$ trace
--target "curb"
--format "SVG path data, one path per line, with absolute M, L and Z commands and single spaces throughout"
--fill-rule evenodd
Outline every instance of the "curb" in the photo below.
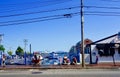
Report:
M 46 68 L 42 67 L 28 67 L 24 68 L 22 67 L 18 67 L 12 68 L 14 67 L 10 68 L 2 67 L 4 68 L 0 68 L 0 70 L 23 70 L 36 69 L 40 70 L 53 69 L 120 69 L 119 67 L 88 67 L 82 68 L 83 67 L 76 68 L 71 67 L 73 68 L 70 67 L 44 67 Z
M 0 70 L 22 70 L 35 69 L 41 70 L 48 69 L 120 69 L 120 66 L 116 66 L 110 65 L 106 66 L 108 65 L 86 65 L 85 68 L 81 68 L 83 67 L 80 65 L 51 65 L 47 66 L 49 65 L 39 66 L 25 65 L 6 65 L 6 67 L 0 67 Z

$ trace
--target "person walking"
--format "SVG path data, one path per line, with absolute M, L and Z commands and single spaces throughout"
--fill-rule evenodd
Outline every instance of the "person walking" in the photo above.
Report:
M 96 64 L 98 64 L 98 56 L 96 54 Z
M 6 57 L 3 53 L 2 60 L 2 66 L 5 67 L 5 59 Z

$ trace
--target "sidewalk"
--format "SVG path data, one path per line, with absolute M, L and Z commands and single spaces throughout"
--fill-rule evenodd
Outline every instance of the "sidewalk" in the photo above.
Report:
M 120 67 L 120 63 L 114 63 L 116 64 L 110 63 L 101 63 L 97 64 L 89 64 L 85 66 L 89 69 L 119 69 Z
M 5 70 L 18 69 L 83 69 L 82 66 L 80 65 L 48 65 L 50 66 L 46 65 L 37 66 L 29 65 L 7 65 L 4 67 L 0 66 L 0 70 Z M 120 63 L 116 63 L 116 67 L 113 63 L 101 63 L 97 64 L 86 64 L 85 68 L 84 69 L 119 69 L 120 67 Z

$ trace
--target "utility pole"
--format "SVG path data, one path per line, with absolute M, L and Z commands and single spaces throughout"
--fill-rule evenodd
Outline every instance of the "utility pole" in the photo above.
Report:
M 32 60 L 31 48 L 31 43 L 29 47 L 30 47 L 30 65 Z
M 26 39 L 24 39 L 24 45 L 25 45 L 24 50 L 24 54 L 25 66 L 26 64 L 26 48 L 28 40 Z
M 0 34 L 0 46 L 4 35 L 4 34 Z M 4 51 L 0 51 L 1 58 L 0 62 L 0 66 L 2 63 L 2 52 Z
M 81 0 L 81 46 L 82 58 L 82 65 L 83 69 L 85 66 L 84 53 L 84 12 L 83 14 L 84 11 L 83 0 Z

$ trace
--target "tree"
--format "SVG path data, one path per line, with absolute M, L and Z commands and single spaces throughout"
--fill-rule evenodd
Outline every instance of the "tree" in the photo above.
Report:
M 7 53 L 8 53 L 11 57 L 13 53 L 10 49 Z
M 16 51 L 16 55 L 22 56 L 23 54 L 24 56 L 24 51 L 19 45 Z
M 3 45 L 2 45 L 0 45 L 0 51 L 3 51 L 4 53 L 5 49 Z

